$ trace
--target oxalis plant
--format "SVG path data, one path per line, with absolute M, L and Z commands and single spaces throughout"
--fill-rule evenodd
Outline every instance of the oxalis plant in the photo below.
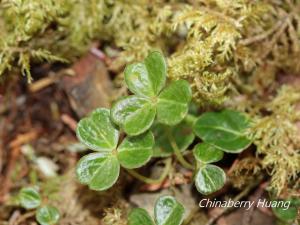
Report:
M 39 192 L 37 187 L 25 187 L 20 190 L 18 195 L 17 198 L 18 203 L 24 208 L 28 210 L 35 210 L 35 215 L 36 219 L 40 225 L 53 225 L 58 223 L 60 216 L 59 212 L 57 208 L 53 206 L 45 204 L 43 204 L 42 198 Z
M 225 172 L 219 167 L 213 164 L 222 159 L 224 152 L 231 153 L 239 153 L 249 146 L 251 142 L 246 135 L 246 131 L 249 126 L 250 121 L 248 117 L 242 113 L 231 110 L 225 110 L 218 112 L 207 112 L 198 116 L 189 112 L 192 93 L 189 85 L 185 80 L 167 81 L 167 68 L 165 60 L 161 53 L 156 51 L 150 53 L 143 62 L 132 64 L 125 68 L 125 82 L 132 95 L 120 99 L 114 103 L 111 109 L 100 108 L 95 110 L 87 117 L 79 121 L 77 128 L 77 135 L 80 141 L 95 152 L 82 157 L 77 165 L 76 171 L 78 180 L 82 183 L 88 185 L 91 189 L 100 191 L 107 190 L 117 181 L 121 166 L 127 170 L 134 177 L 148 183 L 161 183 L 169 173 L 174 154 L 180 165 L 194 171 L 194 180 L 197 190 L 202 194 L 206 195 L 221 189 L 225 183 L 226 177 Z M 133 170 L 146 164 L 152 158 L 157 158 L 165 163 L 165 168 L 160 178 L 156 180 L 144 176 Z M 194 157 L 193 161 L 186 158 L 191 152 Z M 193 149 L 188 148 L 193 145 Z

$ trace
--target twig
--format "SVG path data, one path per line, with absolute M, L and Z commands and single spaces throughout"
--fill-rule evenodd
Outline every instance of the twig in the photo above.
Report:
M 261 34 L 245 39 L 239 41 L 239 44 L 246 46 L 247 45 L 253 44 L 253 43 L 261 41 L 265 39 L 273 33 L 278 30 L 278 28 L 285 22 L 281 20 L 279 20 L 272 28 Z
M 243 218 L 242 225 L 249 225 L 254 211 L 255 207 L 256 206 L 259 199 L 262 195 L 264 191 L 267 184 L 267 182 L 262 184 L 261 184 L 254 194 L 254 203 L 249 210 L 245 212 Z
M 240 160 L 239 159 L 235 159 L 235 160 L 227 172 L 228 175 L 232 174 L 232 173 L 235 169 L 236 165 L 238 164 Z
M 162 189 L 168 188 L 172 186 L 172 184 L 178 185 L 190 183 L 193 176 L 193 173 L 192 173 L 189 171 L 185 173 L 183 173 L 183 177 L 180 178 L 175 176 L 174 179 L 167 178 L 162 182 L 158 184 L 147 184 L 143 186 L 142 186 L 140 190 L 145 191 L 156 191 Z
M 101 60 L 104 61 L 106 60 L 106 56 L 102 51 L 95 47 L 92 47 L 90 50 L 90 51 L 93 55 L 97 57 Z
M 107 56 L 104 52 L 99 49 L 95 47 L 92 47 L 90 50 L 91 53 L 106 64 L 107 65 L 109 65 L 111 63 L 111 59 L 108 57 Z
M 235 20 L 234 18 L 228 16 L 223 13 L 216 11 L 206 7 L 204 7 L 203 10 L 208 13 L 213 14 L 225 20 L 230 23 L 236 28 L 241 28 L 242 26 L 242 25 L 239 20 Z
M 31 211 L 24 214 L 17 218 L 15 222 L 14 220 L 14 222 L 9 224 L 10 225 L 16 225 L 20 224 L 25 221 L 25 220 L 34 216 L 36 212 L 35 210 L 33 211 Z
M 31 131 L 28 131 L 30 132 L 23 134 L 19 134 L 9 145 L 10 150 L 11 148 L 9 160 L 7 164 L 5 175 L 2 182 L 1 183 L 0 198 L 0 202 L 1 202 L 5 201 L 6 197 L 6 195 L 9 191 L 12 183 L 11 182 L 10 178 L 13 171 L 15 167 L 18 156 L 19 156 L 20 150 L 21 145 L 22 145 L 29 142 L 29 141 L 34 140 L 37 136 L 38 132 L 35 130 Z
M 61 117 L 62 122 L 68 126 L 71 130 L 75 132 L 76 130 L 77 125 L 77 121 L 67 114 L 62 114 Z
M 26 133 L 17 135 L 17 136 L 9 145 L 10 148 L 13 148 L 22 147 L 20 146 L 31 141 L 35 139 L 36 139 L 37 135 L 38 135 L 38 131 L 37 130 L 34 130 L 30 131 Z
M 37 92 L 43 89 L 56 82 L 58 78 L 56 77 L 47 77 L 43 78 L 34 82 L 29 85 L 29 91 L 33 93 L 36 92 Z
M 7 197 L 7 194 L 9 191 L 12 183 L 10 179 L 18 157 L 20 151 L 20 147 L 16 147 L 12 149 L 11 152 L 9 159 L 8 166 L 7 164 L 6 172 L 1 183 L 0 198 L 0 203 L 5 201 Z
M 261 57 L 261 59 L 263 59 L 267 57 L 272 50 L 274 45 L 275 45 L 277 41 L 288 26 L 289 17 L 287 17 L 283 23 L 281 25 L 278 30 L 273 36 L 270 42 L 269 42 L 267 47 L 268 47 L 266 51 L 265 51 Z

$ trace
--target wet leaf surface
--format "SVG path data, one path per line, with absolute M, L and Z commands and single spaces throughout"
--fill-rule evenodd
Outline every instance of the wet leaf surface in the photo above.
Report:
M 226 176 L 224 171 L 219 167 L 212 165 L 208 164 L 199 169 L 199 170 L 196 175 L 195 180 L 195 184 L 198 191 L 202 194 L 207 195 L 217 191 L 221 189 L 224 185 L 226 180 Z
M 251 140 L 246 137 L 246 131 L 250 124 L 249 119 L 243 114 L 239 112 L 230 110 L 224 110 L 220 112 L 208 112 L 201 115 L 196 122 L 194 126 L 194 131 L 196 135 L 200 137 L 203 141 L 213 145 L 221 149 L 226 152 L 233 153 L 238 153 L 242 151 L 246 148 L 251 144 Z

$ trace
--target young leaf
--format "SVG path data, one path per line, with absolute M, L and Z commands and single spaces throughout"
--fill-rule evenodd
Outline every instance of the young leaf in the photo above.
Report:
M 218 149 L 214 146 L 210 144 L 203 142 L 205 143 L 200 143 L 195 146 L 193 152 L 196 159 L 204 163 L 211 163 L 219 161 L 223 158 L 224 153 L 222 150 Z
M 36 213 L 36 220 L 40 223 L 38 224 L 45 225 L 53 225 L 58 223 L 60 217 L 59 212 L 56 207 L 50 206 L 45 206 L 40 208 L 39 208 Z
M 128 225 L 154 225 L 154 221 L 153 223 L 152 219 L 146 210 L 141 208 L 135 208 L 129 213 L 128 220 Z
M 165 60 L 163 56 L 160 52 L 151 52 L 145 59 L 144 63 L 140 63 L 132 64 L 126 67 L 125 72 L 125 81 L 130 91 L 137 95 L 145 97 L 151 97 L 156 96 L 165 85 L 166 77 L 166 65 Z
M 141 135 L 132 137 L 126 137 L 119 147 L 118 150 L 118 157 L 119 161 L 123 167 L 131 169 L 140 167 L 145 164 L 149 161 L 153 153 L 154 138 L 152 133 L 149 131 Z
M 81 120 L 78 124 L 76 132 L 77 136 L 80 141 L 91 149 L 97 151 L 110 151 L 116 148 L 118 142 L 119 134 L 118 130 L 113 125 L 110 120 L 110 110 L 103 108 L 99 108 L 92 112 L 90 116 Z
M 243 114 L 239 112 L 230 110 L 225 110 L 220 112 L 211 112 L 205 113 L 199 117 L 194 126 L 194 131 L 203 141 L 213 145 L 221 149 L 226 152 L 233 153 L 238 153 L 240 152 L 250 145 L 251 141 L 247 138 L 245 133 L 247 128 L 249 127 L 249 119 Z
M 41 198 L 39 193 L 36 188 L 30 187 L 26 187 L 21 189 L 18 196 L 21 206 L 27 209 L 33 209 L 38 207 L 41 203 Z
M 129 96 L 122 99 L 116 102 L 113 106 L 111 110 L 111 117 L 114 122 L 124 129 L 125 132 L 130 135 L 138 135 L 144 132 L 149 129 L 152 124 L 155 117 L 156 111 L 155 107 L 154 107 L 152 102 L 148 99 L 136 96 L 132 95 L 134 96 Z
M 196 175 L 195 180 L 195 184 L 198 191 L 203 194 L 206 195 L 210 194 L 219 190 L 224 186 L 226 178 L 225 172 L 220 168 L 214 165 L 213 165 L 208 164 L 201 168 L 200 168 Z
M 105 190 L 109 188 L 116 182 L 119 175 L 120 166 L 118 160 L 116 156 L 110 153 L 104 153 L 92 153 L 85 156 L 81 158 L 77 165 L 76 170 L 77 178 L 82 184 L 86 184 L 93 190 L 101 191 Z
M 185 151 L 193 141 L 195 136 L 194 135 L 191 127 L 185 120 L 183 121 L 177 125 L 171 127 L 166 125 L 160 124 L 158 123 L 154 125 L 153 130 L 155 138 L 154 152 L 154 156 L 159 157 L 164 157 L 169 156 L 173 153 L 173 149 L 170 143 L 170 141 L 168 135 L 171 135 L 175 141 L 178 147 L 181 151 Z
M 188 107 L 190 100 L 191 102 L 192 94 L 191 89 L 187 81 L 183 80 L 179 80 L 173 82 L 167 87 L 162 91 L 158 98 L 157 107 L 157 115 L 158 121 L 164 124 L 171 125 L 175 125 L 182 121 L 186 115 L 188 111 Z
M 184 214 L 184 208 L 174 197 L 170 196 L 165 196 L 159 198 L 156 203 L 154 211 L 155 219 L 157 225 L 179 225 L 182 223 Z

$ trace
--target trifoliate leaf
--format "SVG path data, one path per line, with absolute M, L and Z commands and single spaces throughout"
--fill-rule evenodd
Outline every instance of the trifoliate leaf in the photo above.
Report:
M 111 116 L 112 120 L 122 128 L 123 128 L 126 133 L 130 135 L 138 135 L 144 132 L 149 129 L 152 124 L 155 117 L 156 110 L 152 102 L 148 99 L 136 96 L 132 95 L 134 96 L 129 96 L 122 99 L 116 102 L 113 106 L 111 110 Z
M 213 165 L 208 164 L 199 169 L 199 170 L 196 175 L 195 180 L 195 184 L 198 191 L 203 194 L 206 195 L 210 194 L 219 190 L 224 186 L 226 178 L 225 172 L 220 168 L 214 165 Z
M 163 196 L 158 199 L 156 203 L 154 211 L 155 219 L 157 225 L 179 225 L 181 224 L 183 220 L 184 212 L 185 211 L 183 205 L 177 201 L 174 197 L 170 196 Z
M 39 193 L 36 188 L 32 187 L 26 187 L 21 189 L 18 196 L 21 206 L 27 209 L 33 209 L 38 207 L 41 203 L 41 198 Z
M 128 87 L 130 91 L 137 95 L 145 97 L 151 97 L 156 96 L 165 85 L 166 77 L 166 65 L 165 60 L 163 56 L 160 52 L 153 52 L 148 55 L 143 63 L 132 64 L 126 67 L 125 72 L 125 80 Z
M 173 149 L 170 143 L 169 137 L 167 136 L 171 135 L 174 141 L 176 142 L 177 146 L 182 152 L 186 150 L 193 141 L 195 136 L 194 135 L 191 127 L 185 120 L 180 123 L 172 127 L 158 123 L 154 125 L 153 129 L 152 129 L 155 137 L 154 154 L 154 156 L 159 157 L 165 157 L 170 155 L 173 154 Z
M 245 133 L 247 128 L 249 127 L 249 119 L 243 114 L 239 112 L 230 110 L 225 110 L 220 112 L 210 112 L 202 114 L 196 122 L 194 127 L 194 131 L 203 141 L 216 146 L 226 152 L 235 153 L 239 153 L 250 145 L 251 141 L 247 138 Z
M 103 108 L 99 108 L 92 112 L 90 116 L 81 120 L 78 124 L 76 132 L 77 132 L 77 136 L 80 141 L 91 149 L 97 151 L 110 151 L 116 148 L 118 142 L 119 134 L 118 130 L 115 127 L 110 120 L 110 110 Z
M 138 136 L 130 137 L 126 137 L 119 147 L 118 150 L 118 157 L 119 161 L 123 167 L 131 169 L 140 167 L 145 164 L 149 161 L 153 153 L 154 138 L 152 133 L 149 131 L 145 133 Z
M 210 144 L 203 142 L 205 143 L 200 143 L 195 146 L 193 151 L 194 155 L 195 158 L 199 161 L 205 163 L 211 163 L 219 161 L 223 158 L 224 152 L 221 150 Z
M 157 115 L 158 121 L 164 124 L 171 125 L 175 125 L 182 121 L 186 115 L 188 111 L 188 107 L 190 100 L 191 102 L 192 94 L 191 89 L 187 81 L 183 80 L 179 80 L 173 82 L 167 87 L 162 91 L 158 98 L 157 107 Z
M 152 219 L 146 210 L 141 208 L 135 208 L 129 213 L 128 220 L 128 225 L 154 225 L 154 221 L 153 223 Z
M 58 223 L 60 217 L 58 209 L 52 206 L 46 206 L 39 208 L 36 213 L 36 220 L 40 223 L 38 224 L 45 225 L 53 225 Z
M 288 222 L 293 222 L 297 217 L 298 212 L 298 208 L 300 205 L 296 204 L 293 204 L 295 200 L 293 199 L 289 199 L 291 200 L 286 200 L 283 205 L 288 205 L 289 203 L 289 207 L 288 208 L 282 207 L 272 207 L 272 210 L 276 217 L 283 221 Z M 283 201 L 282 199 L 281 201 Z
M 103 152 L 104 153 L 92 153 L 85 156 L 81 158 L 77 165 L 76 170 L 77 178 L 82 184 L 86 184 L 93 190 L 101 191 L 105 190 L 109 188 L 116 182 L 119 175 L 120 166 L 117 157 L 111 153 L 107 153 Z

